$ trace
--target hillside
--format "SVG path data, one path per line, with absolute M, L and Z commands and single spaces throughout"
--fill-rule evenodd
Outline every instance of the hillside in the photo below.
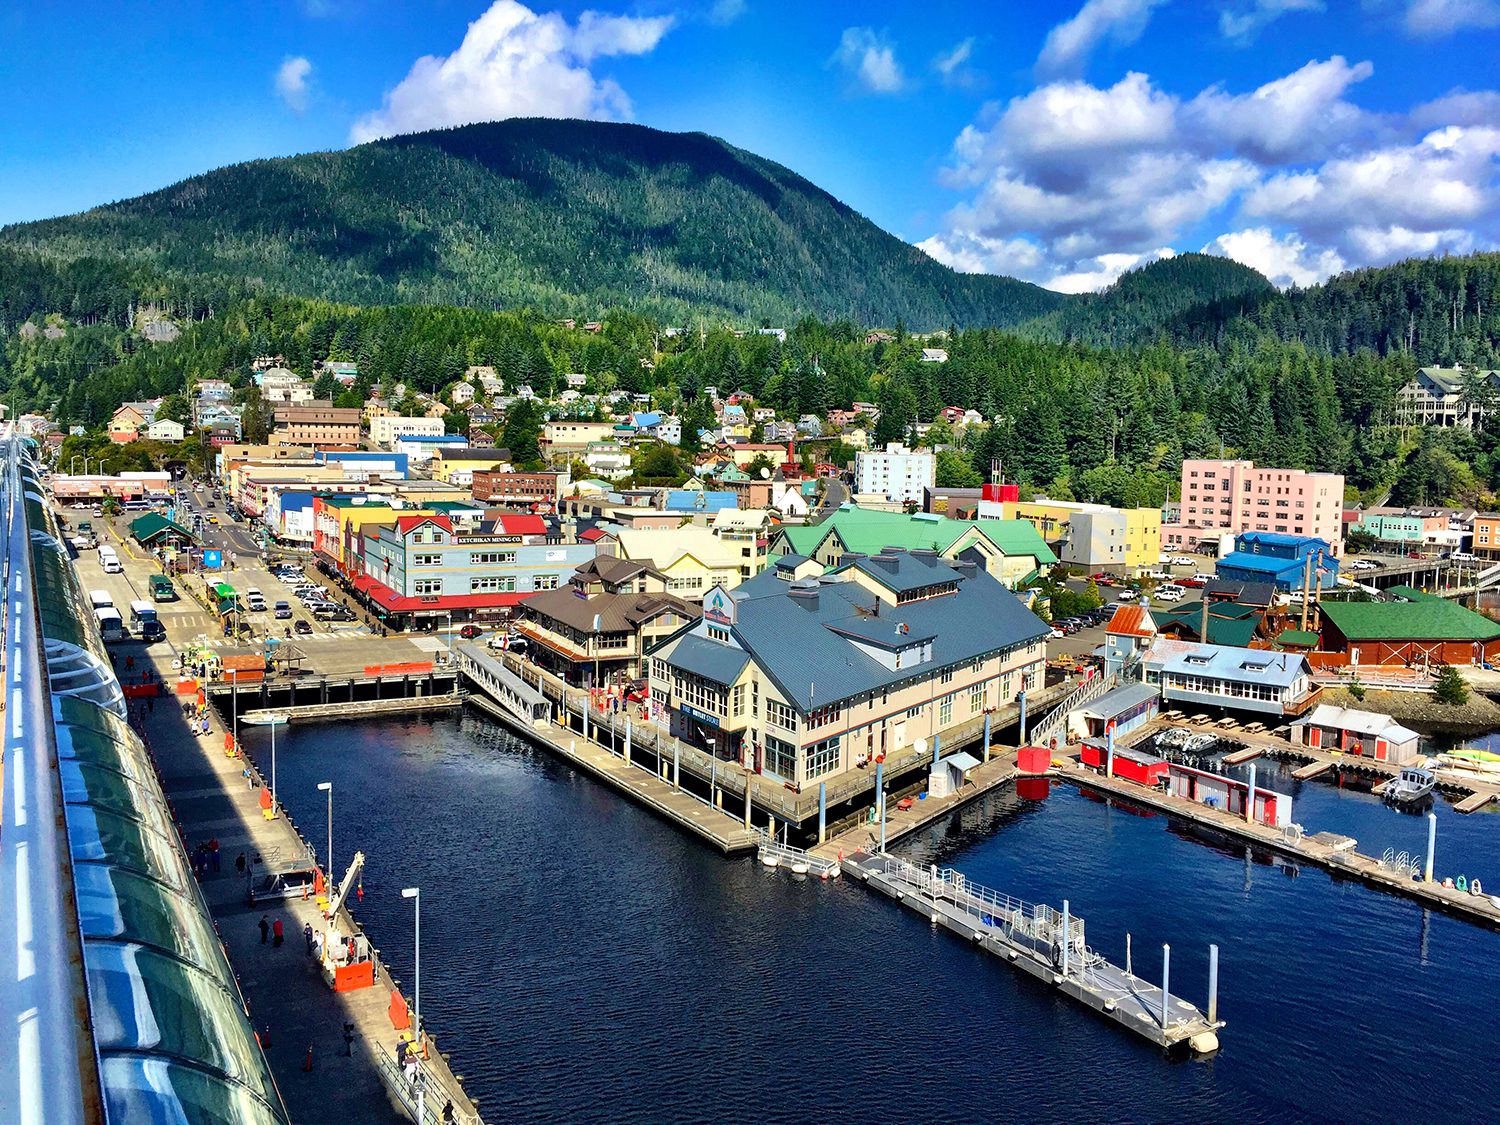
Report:
M 1215 325 L 1254 309 L 1276 290 L 1262 274 L 1233 260 L 1197 253 L 1188 253 L 1157 261 L 1126 273 L 1101 293 L 1081 295 L 1027 325 L 1027 331 L 1047 337 L 1098 345 L 1124 345 L 1148 341 L 1165 327 L 1179 329 L 1206 321 Z
M 1006 326 L 1047 312 L 1065 301 L 1053 292 L 1014 279 L 956 273 L 883 230 L 789 169 L 703 134 L 671 134 L 635 125 L 526 118 L 392 138 L 340 151 L 245 163 L 202 174 L 156 192 L 72 216 L 0 229 L 0 244 L 51 259 L 114 258 L 167 275 L 259 281 L 278 291 L 362 304 L 433 304 L 534 308 L 549 315 L 593 316 L 613 305 L 673 319 L 702 311 L 787 324 L 803 314 L 930 329 L 952 324 Z

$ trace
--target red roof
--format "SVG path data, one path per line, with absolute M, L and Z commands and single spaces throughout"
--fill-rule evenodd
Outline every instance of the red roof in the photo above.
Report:
M 594 527 L 580 533 L 578 537 L 581 542 L 595 542 L 605 537 L 607 533 L 602 528 Z
M 430 522 L 450 532 L 452 531 L 451 523 L 447 516 L 410 515 L 398 517 L 396 522 L 399 533 L 403 535 L 417 527 Z
M 1155 635 L 1155 627 L 1149 616 L 1148 608 L 1140 605 L 1125 605 L 1117 609 L 1106 627 L 1106 634 L 1126 635 L 1150 637 Z
M 530 594 L 519 593 L 492 593 L 463 595 L 411 597 L 401 595 L 371 578 L 367 591 L 372 600 L 391 612 L 409 612 L 417 610 L 443 611 L 448 610 L 512 606 L 517 604 Z
M 539 515 L 506 513 L 499 516 L 499 522 L 505 533 L 515 535 L 546 535 L 546 521 Z

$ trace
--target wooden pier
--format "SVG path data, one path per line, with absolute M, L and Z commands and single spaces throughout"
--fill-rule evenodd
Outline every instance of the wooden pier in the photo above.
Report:
M 1264 750 L 1259 747 L 1247 747 L 1241 750 L 1233 752 L 1224 756 L 1223 762 L 1228 765 L 1237 765 L 1249 762 L 1263 756 Z
M 1327 760 L 1312 762 L 1293 771 L 1292 777 L 1297 780 L 1308 780 L 1330 771 L 1334 768 L 1334 762 Z
M 1165 1048 L 1207 1055 L 1219 1049 L 1218 1030 L 1224 1025 L 1216 1019 L 1217 947 L 1211 947 L 1209 1014 L 1169 993 L 1167 952 L 1164 948 L 1164 987 L 1153 985 L 1090 950 L 1085 942 L 1085 922 L 1068 911 L 1022 902 L 970 883 L 954 869 L 920 868 L 889 855 L 859 852 L 843 863 L 849 873 L 894 900 L 1098 1012 L 1105 1017 Z
M 465 698 L 463 693 L 451 692 L 428 697 L 396 698 L 298 705 L 279 709 L 268 708 L 245 711 L 240 714 L 240 721 L 254 725 L 258 722 L 264 722 L 273 714 L 285 718 L 288 722 L 336 719 L 358 719 L 461 708 Z
M 1456 811 L 1463 813 L 1473 813 L 1483 808 L 1496 799 L 1497 794 L 1492 791 L 1477 791 L 1458 802 L 1455 807 Z
M 1411 869 L 1385 865 L 1379 860 L 1356 851 L 1350 838 L 1321 834 L 1309 836 L 1264 825 L 1226 811 L 1116 777 L 1107 777 L 1070 759 L 1054 767 L 1054 776 L 1085 788 L 1119 798 L 1138 806 L 1153 809 L 1187 822 L 1319 866 L 1337 875 L 1355 878 L 1382 889 L 1393 891 L 1433 908 L 1500 929 L 1500 901 L 1486 894 L 1478 894 L 1413 877 Z

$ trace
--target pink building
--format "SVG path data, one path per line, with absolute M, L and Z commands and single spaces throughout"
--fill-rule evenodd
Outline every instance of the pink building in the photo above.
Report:
M 1338 474 L 1315 473 L 1289 469 L 1258 468 L 1250 461 L 1210 460 L 1185 460 L 1181 469 L 1180 522 L 1161 524 L 1161 544 L 1164 552 L 1191 551 L 1204 541 L 1216 540 L 1221 534 L 1257 531 L 1319 537 L 1334 545 L 1334 554 L 1342 554 L 1342 520 L 1344 477 Z

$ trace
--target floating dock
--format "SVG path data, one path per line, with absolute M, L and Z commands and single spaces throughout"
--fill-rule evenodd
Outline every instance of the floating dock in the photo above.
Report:
M 1312 762 L 1293 771 L 1292 777 L 1297 780 L 1308 780 L 1319 776 L 1333 769 L 1335 764 L 1331 761 L 1323 760 Z
M 1455 810 L 1461 813 L 1473 813 L 1483 808 L 1496 799 L 1496 793 L 1492 791 L 1476 791 L 1457 803 Z
M 1263 748 L 1251 746 L 1225 755 L 1222 762 L 1227 765 L 1236 765 L 1243 764 L 1261 757 L 1264 753 Z
M 1169 994 L 1169 951 L 1164 947 L 1164 981 L 1161 987 L 1147 983 L 1128 969 L 1113 965 L 1086 945 L 1084 920 L 1070 914 L 1066 901 L 1061 912 L 1048 906 L 1023 902 L 970 882 L 957 870 L 919 867 L 888 855 L 860 852 L 844 861 L 849 873 L 889 897 L 1084 1004 L 1122 1026 L 1164 1047 L 1205 1055 L 1218 1050 L 1217 989 L 1217 947 L 1211 947 L 1209 1011 L 1206 1015 L 1193 1005 Z
M 272 714 L 285 718 L 289 722 L 352 718 L 366 718 L 460 708 L 464 701 L 465 696 L 457 691 L 433 696 L 308 704 L 278 709 L 258 709 L 242 712 L 239 721 L 253 724 L 267 721 Z

